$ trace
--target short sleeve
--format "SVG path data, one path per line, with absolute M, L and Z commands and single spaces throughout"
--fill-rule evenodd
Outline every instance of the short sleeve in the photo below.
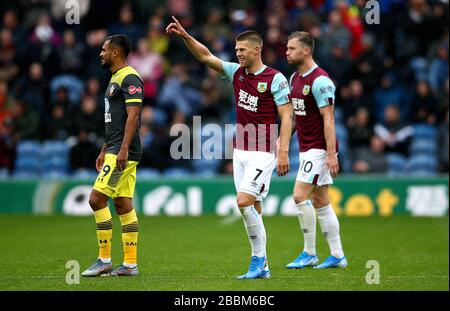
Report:
M 128 105 L 137 105 L 141 106 L 142 105 L 144 89 L 143 88 L 143 84 L 140 78 L 133 74 L 129 74 L 131 75 L 126 76 L 122 82 L 122 91 L 124 96 L 125 104 Z
M 285 76 L 281 73 L 277 73 L 274 77 L 271 86 L 271 91 L 273 95 L 274 100 L 277 106 L 283 105 L 288 103 L 289 102 L 289 98 L 290 92 L 289 84 Z
M 222 80 L 223 79 L 227 79 L 233 82 L 233 78 L 236 71 L 239 69 L 240 65 L 236 63 L 222 61 L 224 75 L 221 75 Z
M 331 79 L 325 76 L 320 76 L 314 80 L 312 87 L 312 92 L 317 104 L 320 109 L 329 105 L 333 105 L 335 100 L 335 88 L 334 84 Z

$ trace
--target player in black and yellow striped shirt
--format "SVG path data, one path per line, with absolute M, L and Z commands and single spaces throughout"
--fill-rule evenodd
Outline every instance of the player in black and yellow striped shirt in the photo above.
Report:
M 133 276 L 138 274 L 137 261 L 138 221 L 132 202 L 136 179 L 136 168 L 142 154 L 139 133 L 141 108 L 143 97 L 143 83 L 136 70 L 127 65 L 127 57 L 131 49 L 131 43 L 125 35 L 114 35 L 105 39 L 100 56 L 102 65 L 113 73 L 105 94 L 105 129 L 106 139 L 96 163 L 96 167 L 99 173 L 90 196 L 89 202 L 94 212 L 97 225 L 97 233 L 99 249 L 99 256 L 95 263 L 81 274 L 85 276 L 98 276 L 102 274 Z M 113 270 L 111 256 L 112 218 L 107 203 L 109 197 L 113 199 L 116 211 L 121 221 L 124 258 L 122 265 Z

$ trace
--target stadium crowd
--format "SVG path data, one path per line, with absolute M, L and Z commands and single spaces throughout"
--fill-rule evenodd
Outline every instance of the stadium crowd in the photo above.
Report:
M 67 24 L 65 0 L 8 0 L 0 2 L 0 176 L 65 176 L 85 172 L 94 176 L 95 159 L 103 142 L 103 94 L 111 74 L 100 66 L 99 55 L 102 41 L 109 34 L 124 33 L 131 39 L 134 48 L 129 57 L 129 64 L 137 69 L 143 79 L 145 89 L 141 131 L 143 158 L 138 171 L 147 172 L 148 176 L 187 174 L 231 174 L 230 160 L 202 161 L 172 160 L 169 153 L 171 142 L 176 138 L 169 135 L 170 128 L 177 123 L 191 124 L 193 115 L 201 115 L 203 124 L 214 122 L 222 125 L 235 122 L 232 87 L 194 59 L 179 39 L 164 33 L 171 15 L 175 15 L 191 34 L 207 45 L 216 56 L 227 61 L 235 61 L 234 36 L 247 29 L 259 30 L 264 37 L 263 58 L 266 65 L 274 67 L 289 77 L 294 69 L 287 64 L 285 56 L 286 37 L 294 30 L 308 30 L 316 40 L 315 59 L 330 75 L 336 85 L 336 111 L 337 133 L 341 148 L 339 156 L 343 173 L 368 173 L 432 175 L 448 171 L 449 74 L 448 0 L 380 0 L 380 24 L 368 24 L 365 19 L 368 11 L 363 0 L 266 0 L 210 1 L 188 0 L 78 0 L 80 7 L 80 24 Z M 298 166 L 298 145 L 293 137 L 291 148 L 292 173 L 296 174 Z

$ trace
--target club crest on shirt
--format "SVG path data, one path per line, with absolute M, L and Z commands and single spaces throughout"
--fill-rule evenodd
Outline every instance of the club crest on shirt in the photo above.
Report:
M 112 96 L 114 92 L 114 85 L 111 85 L 110 89 L 109 90 L 109 95 Z
M 258 92 L 262 93 L 266 91 L 267 89 L 267 82 L 258 82 L 257 88 Z
M 304 87 L 302 91 L 302 94 L 306 96 L 307 95 L 309 94 L 310 90 L 310 86 L 308 85 L 304 85 Z

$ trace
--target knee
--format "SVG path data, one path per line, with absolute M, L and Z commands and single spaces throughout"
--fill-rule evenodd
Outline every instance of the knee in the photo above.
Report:
M 294 192 L 293 195 L 293 197 L 295 204 L 298 204 L 308 199 L 308 196 L 302 193 Z
M 317 196 L 313 196 L 311 199 L 312 203 L 315 208 L 320 208 L 325 206 L 329 204 L 328 200 L 327 200 L 324 198 Z
M 105 207 L 106 206 L 102 206 L 102 200 L 98 196 L 93 193 L 91 193 L 89 199 L 89 203 L 91 207 L 94 211 Z
M 239 194 L 237 198 L 237 204 L 240 209 L 244 208 L 248 206 L 254 205 L 255 203 L 255 199 L 248 196 L 241 195 Z

